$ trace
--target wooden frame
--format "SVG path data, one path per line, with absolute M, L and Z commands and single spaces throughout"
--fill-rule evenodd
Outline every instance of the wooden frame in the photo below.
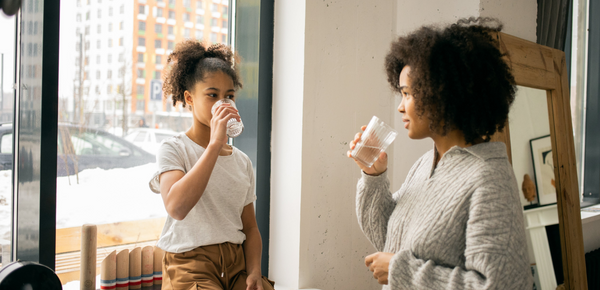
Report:
M 564 52 L 541 45 L 503 33 L 494 33 L 493 37 L 498 40 L 500 49 L 511 69 L 517 85 L 545 90 L 547 94 L 550 131 L 555 167 L 557 200 L 565 289 L 587 289 L 586 267 L 583 243 L 582 228 L 572 124 L 569 100 L 568 76 Z M 496 134 L 492 140 L 506 142 L 509 160 L 511 157 L 510 137 L 508 123 L 505 130 Z

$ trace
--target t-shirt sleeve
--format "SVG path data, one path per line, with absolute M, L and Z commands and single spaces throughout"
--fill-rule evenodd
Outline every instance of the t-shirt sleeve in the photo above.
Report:
M 250 161 L 248 157 L 248 165 L 247 172 L 248 170 L 248 175 L 250 178 L 250 186 L 247 193 L 246 198 L 244 205 L 245 206 L 249 204 L 254 202 L 256 200 L 255 187 L 255 176 L 251 161 Z
M 162 143 L 159 149 L 156 157 L 157 161 L 158 171 L 154 173 L 149 183 L 150 189 L 156 193 L 160 193 L 160 189 L 159 176 L 163 173 L 169 171 L 175 170 L 179 170 L 185 173 L 184 161 L 176 149 L 176 145 L 171 142 L 166 141 Z

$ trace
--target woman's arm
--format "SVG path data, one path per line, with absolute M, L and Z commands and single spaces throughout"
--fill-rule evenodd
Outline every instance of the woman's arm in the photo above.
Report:
M 378 176 L 370 176 L 362 172 L 362 176 L 357 185 L 356 204 L 356 210 L 358 222 L 361 229 L 365 235 L 379 252 L 384 249 L 386 238 L 388 221 L 396 205 L 396 204 L 389 190 L 389 182 L 386 171 Z
M 241 218 L 242 218 L 243 228 L 242 230 L 246 236 L 246 240 L 243 244 L 246 264 L 246 271 L 248 274 L 248 279 L 247 283 L 250 285 L 251 281 L 261 286 L 261 288 L 256 289 L 262 289 L 261 274 L 261 264 L 262 242 L 258 227 L 256 221 L 254 209 L 254 204 L 250 203 L 244 207 Z

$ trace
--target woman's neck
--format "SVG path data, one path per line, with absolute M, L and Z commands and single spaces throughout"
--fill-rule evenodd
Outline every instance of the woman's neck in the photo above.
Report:
M 444 136 L 437 135 L 432 137 L 436 149 L 438 153 L 436 163 L 437 164 L 444 154 L 453 147 L 456 146 L 463 148 L 469 147 L 473 145 L 466 142 L 463 131 L 458 130 L 454 130 L 449 132 Z
M 195 120 L 194 120 L 191 127 L 186 131 L 186 135 L 193 141 L 202 147 L 206 149 L 209 144 L 210 140 L 210 127 L 206 126 Z

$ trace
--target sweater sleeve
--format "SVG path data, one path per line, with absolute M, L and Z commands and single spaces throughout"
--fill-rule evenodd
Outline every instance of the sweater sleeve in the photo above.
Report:
M 466 231 L 465 268 L 457 267 L 452 268 L 442 265 L 438 265 L 434 261 L 421 259 L 415 256 L 411 250 L 403 250 L 395 254 L 390 262 L 389 285 L 392 290 L 409 289 L 531 289 L 532 283 L 528 268 L 523 218 L 520 209 L 513 199 L 518 198 L 511 193 L 515 190 L 507 180 L 490 181 L 476 189 L 471 197 L 468 208 L 469 214 Z
M 370 176 L 361 171 L 362 176 L 357 185 L 356 207 L 358 222 L 362 230 L 365 235 L 379 252 L 383 250 L 386 240 L 387 224 L 396 204 L 389 190 L 389 181 L 387 178 L 387 171 L 378 176 Z

